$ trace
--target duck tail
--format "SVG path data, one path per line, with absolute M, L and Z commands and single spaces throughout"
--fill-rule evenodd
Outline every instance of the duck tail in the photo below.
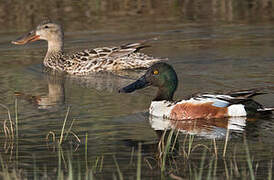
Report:
M 159 39 L 159 37 L 154 37 L 152 38 L 140 41 L 136 43 L 128 43 L 121 46 L 122 49 L 134 48 L 135 49 L 135 53 L 136 52 L 142 49 L 147 47 L 151 47 L 152 46 L 147 44 L 147 43 L 153 41 L 155 41 Z
M 270 107 L 272 108 L 262 108 L 256 110 L 259 112 L 270 112 L 274 111 L 274 107 Z
M 147 43 L 152 41 L 156 41 L 160 39 L 159 35 L 158 37 L 155 37 L 147 39 L 140 41 L 140 44 L 147 44 Z
M 121 49 L 134 49 L 134 52 L 136 52 L 140 50 L 141 49 L 148 47 L 150 47 L 150 45 L 143 44 L 138 42 L 139 43 L 131 43 L 125 44 L 121 46 Z

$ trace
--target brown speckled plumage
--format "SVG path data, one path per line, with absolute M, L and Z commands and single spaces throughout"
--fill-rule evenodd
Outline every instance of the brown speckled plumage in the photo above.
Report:
M 151 57 L 137 51 L 147 46 L 141 43 L 126 44 L 122 46 L 116 47 L 107 47 L 91 49 L 83 50 L 79 52 L 72 54 L 65 54 L 63 50 L 63 32 L 62 27 L 58 24 L 54 23 L 50 21 L 45 21 L 38 25 L 35 30 L 34 30 L 12 42 L 12 43 L 17 44 L 24 44 L 28 42 L 39 40 L 44 40 L 48 41 L 48 50 L 43 62 L 45 66 L 55 70 L 65 72 L 69 74 L 78 75 L 84 75 L 93 72 L 107 71 L 111 72 L 116 71 L 130 69 L 145 68 L 149 67 L 156 62 L 160 61 L 161 59 Z

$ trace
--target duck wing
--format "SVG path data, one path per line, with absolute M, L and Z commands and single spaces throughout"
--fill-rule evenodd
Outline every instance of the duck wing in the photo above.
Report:
M 207 93 L 202 93 L 204 94 L 198 93 L 191 96 L 195 99 L 211 99 L 217 101 L 222 101 L 227 102 L 225 103 L 229 105 L 234 104 L 240 104 L 246 101 L 248 101 L 252 99 L 252 97 L 263 94 L 267 94 L 263 92 L 261 92 L 261 89 L 249 89 L 249 90 L 231 91 L 232 92 L 222 93 L 213 93 L 215 94 Z
M 109 58 L 117 58 L 130 55 L 131 54 L 139 51 L 139 50 L 149 46 L 142 43 L 128 43 L 130 44 L 126 44 L 119 47 L 104 47 L 92 49 L 88 49 L 75 53 L 70 56 L 71 59 L 75 58 L 79 60 L 85 61 L 94 59 L 95 58 L 102 58 L 100 59 Z
M 131 44 L 126 44 L 119 47 L 105 47 L 85 50 L 75 53 L 71 55 L 66 58 L 65 67 L 65 71 L 71 74 L 87 74 L 91 72 L 110 71 L 115 71 L 128 69 L 147 68 L 151 66 L 153 63 L 163 60 L 156 58 L 138 52 L 139 50 L 148 46 L 141 43 L 133 43 Z
M 234 104 L 240 104 L 244 105 L 245 109 L 250 112 L 260 112 L 271 113 L 271 111 L 274 111 L 274 108 L 267 108 L 262 105 L 251 98 L 258 95 L 265 94 L 267 93 L 261 92 L 262 89 L 251 89 L 249 90 L 233 91 L 228 93 L 220 94 L 211 94 L 207 93 L 203 94 L 196 94 L 195 96 L 191 97 L 196 100 L 203 101 L 212 102 L 212 105 L 216 107 L 227 107 Z

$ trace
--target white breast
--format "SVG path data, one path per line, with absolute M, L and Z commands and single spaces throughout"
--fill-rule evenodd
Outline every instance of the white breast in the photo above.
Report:
M 176 103 L 164 100 L 165 101 L 152 101 L 149 111 L 150 114 L 154 116 L 168 118 L 170 117 L 171 112 L 175 105 L 180 104 L 188 103 L 199 104 L 209 102 L 213 102 L 206 99 L 201 99 L 197 100 L 192 98 L 188 100 L 182 100 Z
M 165 101 L 152 101 L 149 111 L 150 114 L 154 116 L 161 117 L 169 117 L 171 111 L 174 106 L 171 102 Z

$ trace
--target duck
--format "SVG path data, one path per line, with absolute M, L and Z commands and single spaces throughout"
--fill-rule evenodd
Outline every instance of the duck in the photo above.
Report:
M 201 119 L 199 118 L 208 119 L 234 117 L 243 117 L 267 114 L 271 114 L 274 108 L 266 108 L 251 98 L 257 95 L 265 94 L 256 89 L 238 91 L 222 94 L 217 94 L 201 93 L 194 95 L 189 99 L 184 100 L 174 101 L 173 97 L 178 85 L 178 78 L 176 73 L 172 66 L 164 62 L 158 62 L 153 65 L 147 70 L 145 74 L 136 81 L 120 89 L 118 93 L 130 93 L 149 86 L 154 86 L 158 88 L 157 95 L 152 101 L 149 110 L 149 114 L 153 116 L 176 120 L 187 119 Z
M 139 50 L 149 46 L 145 44 L 145 41 L 136 43 L 131 43 L 119 46 L 111 47 L 105 47 L 92 49 L 88 49 L 84 50 L 74 53 L 64 53 L 64 33 L 61 25 L 49 19 L 46 19 L 39 24 L 35 29 L 30 31 L 26 34 L 21 36 L 15 40 L 11 42 L 12 44 L 21 45 L 39 40 L 44 40 L 48 42 L 48 47 L 46 55 L 43 62 L 44 66 L 51 70 L 61 71 L 73 75 L 85 75 L 94 72 L 99 72 L 103 71 L 110 72 L 116 72 L 121 70 L 150 68 L 149 67 L 153 64 L 162 60 L 162 59 L 152 57 L 143 53 L 140 53 Z

